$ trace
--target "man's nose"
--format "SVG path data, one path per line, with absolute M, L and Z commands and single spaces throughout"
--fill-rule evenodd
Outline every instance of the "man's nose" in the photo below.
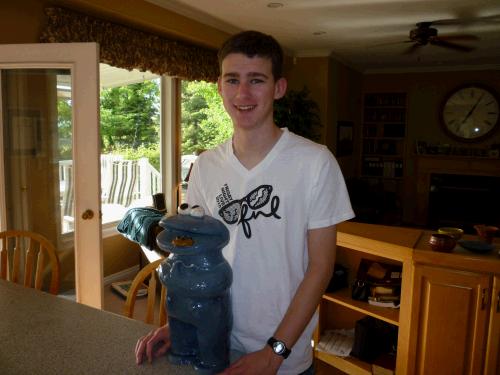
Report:
M 250 93 L 250 84 L 246 82 L 242 82 L 238 85 L 237 96 L 240 97 L 245 97 L 249 95 Z

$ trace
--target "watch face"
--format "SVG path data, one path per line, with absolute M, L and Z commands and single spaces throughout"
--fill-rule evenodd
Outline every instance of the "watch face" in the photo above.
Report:
M 276 341 L 273 345 L 273 349 L 276 354 L 282 354 L 285 350 L 285 346 L 282 342 L 278 341 Z
M 442 120 L 446 130 L 453 136 L 465 140 L 475 140 L 485 136 L 494 130 L 499 121 L 499 102 L 492 90 L 479 86 L 469 86 L 457 90 L 449 96 L 444 105 L 442 113 Z

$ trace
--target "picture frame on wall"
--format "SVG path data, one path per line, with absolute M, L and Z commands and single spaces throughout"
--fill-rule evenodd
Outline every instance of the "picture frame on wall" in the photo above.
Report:
M 37 156 L 41 153 L 42 147 L 41 122 L 40 117 L 40 112 L 37 110 L 31 110 L 20 109 L 16 110 L 10 110 L 8 113 L 7 129 L 10 141 L 10 152 L 14 155 L 24 155 Z
M 336 156 L 339 157 L 352 155 L 353 151 L 353 125 L 354 125 L 352 121 L 337 121 L 337 143 Z

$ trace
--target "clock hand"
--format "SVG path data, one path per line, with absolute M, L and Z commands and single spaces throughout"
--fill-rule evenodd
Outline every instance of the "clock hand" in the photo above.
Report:
M 467 114 L 465 118 L 463 119 L 462 124 L 464 124 L 471 115 L 479 103 L 482 99 L 484 95 L 484 91 L 483 93 L 476 102 Z

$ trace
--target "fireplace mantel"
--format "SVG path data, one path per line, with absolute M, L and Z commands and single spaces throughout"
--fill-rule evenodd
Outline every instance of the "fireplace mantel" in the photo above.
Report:
M 429 193 L 431 174 L 446 174 L 469 175 L 493 176 L 500 177 L 500 159 L 484 158 L 478 158 L 438 155 L 426 156 L 417 156 L 415 164 L 415 169 L 417 181 L 416 192 L 416 216 L 415 218 L 416 224 L 425 226 L 427 222 L 429 199 Z

